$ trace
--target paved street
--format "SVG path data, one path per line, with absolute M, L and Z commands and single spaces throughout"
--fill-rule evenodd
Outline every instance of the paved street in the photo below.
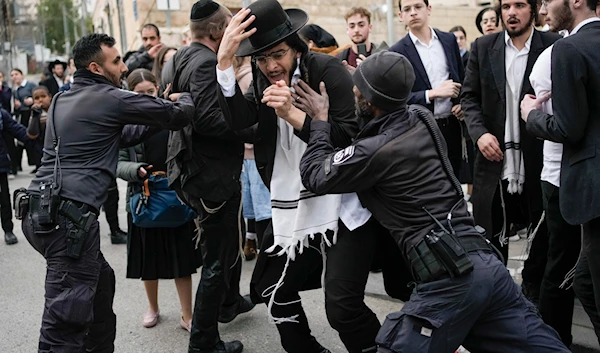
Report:
M 104 215 L 100 215 L 102 251 L 116 272 L 117 286 L 114 307 L 117 317 L 116 353 L 148 353 L 187 352 L 188 333 L 179 327 L 179 302 L 173 281 L 165 280 L 160 282 L 159 297 L 161 319 L 156 327 L 147 329 L 141 326 L 142 316 L 148 307 L 143 286 L 140 280 L 125 279 L 126 259 L 126 245 L 112 245 L 108 236 L 108 227 Z M 28 353 L 36 351 L 41 315 L 43 309 L 45 265 L 44 259 L 29 246 L 20 229 L 20 221 L 15 221 L 15 232 L 20 242 L 10 247 L 0 241 L 0 353 Z M 253 311 L 239 317 L 231 323 L 219 327 L 224 340 L 239 339 L 243 342 L 247 353 L 282 352 L 276 328 L 267 322 L 266 307 L 259 304 Z M 335 353 L 346 352 L 335 331 L 330 328 L 325 316 L 322 290 L 315 290 L 302 293 L 303 303 L 314 334 L 321 343 Z M 401 309 L 402 303 L 386 298 L 380 274 L 372 274 L 369 280 L 366 301 L 382 321 L 388 313 Z M 575 341 L 585 341 L 591 346 L 597 347 L 597 342 L 586 316 L 580 308 L 576 308 L 576 322 L 574 326 Z M 525 241 L 512 243 L 509 267 L 516 280 L 520 281 L 521 257 Z M 31 179 L 29 172 L 32 168 L 28 167 L 14 179 L 9 181 L 11 191 L 20 187 L 26 187 Z M 248 291 L 248 284 L 255 261 L 244 262 L 241 289 L 245 295 Z M 125 199 L 126 182 L 119 181 L 119 189 L 121 194 L 120 217 L 122 229 L 126 227 Z M 195 289 L 199 279 L 199 273 L 193 276 Z

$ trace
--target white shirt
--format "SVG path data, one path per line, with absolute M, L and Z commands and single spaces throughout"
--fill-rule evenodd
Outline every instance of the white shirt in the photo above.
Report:
M 576 26 L 570 34 L 570 35 L 574 35 L 575 34 L 584 26 L 588 24 L 593 22 L 600 21 L 600 18 L 598 17 L 593 17 L 583 21 Z
M 432 35 L 430 43 L 426 44 L 419 40 L 413 33 L 409 31 L 409 35 L 415 46 L 428 77 L 432 88 L 436 88 L 442 85 L 442 83 L 450 78 L 450 74 L 446 56 L 443 46 L 435 31 L 430 27 Z M 450 98 L 438 98 L 434 100 L 434 115 L 451 113 L 452 106 L 452 102 Z M 428 91 L 425 91 L 425 99 L 427 104 L 431 103 L 429 98 Z
M 58 76 L 55 75 L 57 74 L 53 74 L 53 76 L 58 85 L 59 89 L 64 85 L 64 81 L 63 79 L 58 77 Z
M 352 231 L 366 224 L 372 215 L 370 211 L 363 207 L 356 193 L 342 194 L 342 198 L 340 212 L 340 218 L 346 227 L 351 231 Z M 225 98 L 226 97 L 233 97 L 235 93 L 236 80 L 233 66 L 223 71 L 216 66 L 217 77 L 217 81 Z M 297 83 L 301 75 L 299 65 L 297 67 L 292 77 L 291 83 L 293 84 Z
M 563 148 L 562 144 L 545 140 L 543 150 L 543 168 L 541 174 L 541 180 L 560 188 L 560 177 Z M 537 60 L 533 68 L 529 79 L 537 97 L 541 97 L 552 91 L 551 68 L 551 57 L 553 45 L 544 50 Z M 552 115 L 552 98 L 541 106 L 541 111 Z

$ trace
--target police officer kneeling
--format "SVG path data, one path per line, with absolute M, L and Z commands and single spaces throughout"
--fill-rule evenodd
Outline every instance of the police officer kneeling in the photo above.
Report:
M 464 201 L 461 186 L 452 171 L 443 138 L 430 112 L 418 106 L 407 107 L 407 102 L 415 77 L 412 66 L 405 57 L 393 52 L 381 52 L 366 59 L 353 74 L 357 113 L 366 123 L 352 145 L 341 151 L 334 151 L 330 137 L 330 126 L 327 121 L 328 99 L 324 87 L 320 96 L 304 84 L 305 91 L 297 90 L 296 105 L 312 117 L 310 142 L 300 164 L 303 183 L 310 191 L 321 194 L 357 192 L 361 202 L 381 224 L 390 230 L 417 282 L 415 290 L 400 312 L 389 314 L 377 337 L 380 352 L 453 353 L 461 344 L 473 352 L 503 352 L 520 353 L 569 352 L 553 329 L 543 323 L 532 304 L 524 298 L 491 245 L 482 237 L 483 229 L 476 227 Z
M 80 39 L 73 48 L 74 61 L 77 68 L 72 89 L 55 97 L 50 108 L 42 163 L 28 190 L 15 193 L 16 212 L 22 219 L 23 232 L 32 246 L 46 258 L 47 268 L 45 287 L 45 305 L 39 342 L 39 352 L 67 353 L 92 352 L 113 352 L 116 329 L 116 317 L 112 309 L 115 287 L 114 272 L 101 254 L 97 211 L 106 199 L 109 184 L 115 177 L 119 147 L 136 144 L 147 133 L 148 127 L 125 124 L 137 124 L 169 129 L 180 129 L 189 123 L 194 111 L 193 103 L 189 94 L 183 93 L 175 103 L 146 95 L 140 95 L 119 89 L 123 75 L 128 70 L 115 47 L 115 40 L 105 34 L 90 34 Z

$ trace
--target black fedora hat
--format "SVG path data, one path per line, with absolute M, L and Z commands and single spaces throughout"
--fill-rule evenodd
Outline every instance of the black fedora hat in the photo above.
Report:
M 251 10 L 250 16 L 254 15 L 256 17 L 253 23 L 247 29 L 257 28 L 257 30 L 253 35 L 241 42 L 236 55 L 241 57 L 253 55 L 269 49 L 277 45 L 302 28 L 308 22 L 308 14 L 304 11 L 300 9 L 288 9 L 284 10 L 277 0 L 258 0 L 247 7 Z
M 66 69 L 68 65 L 66 62 L 63 62 L 57 59 L 48 64 L 48 69 L 51 73 L 54 67 L 55 66 L 59 64 L 63 66 L 63 70 L 67 70 Z

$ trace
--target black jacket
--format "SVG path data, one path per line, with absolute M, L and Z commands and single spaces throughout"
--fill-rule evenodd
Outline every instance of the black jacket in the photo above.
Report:
M 32 143 L 30 139 L 27 136 L 25 127 L 12 119 L 11 115 L 4 109 L 0 107 L 0 173 L 8 173 L 11 168 L 11 161 L 6 143 L 13 143 L 13 139 L 15 138 L 23 142 Z M 5 136 L 11 139 L 8 141 L 4 141 Z
M 432 100 L 428 105 L 426 102 L 425 92 L 433 88 L 418 52 L 409 34 L 388 49 L 403 55 L 407 57 L 413 66 L 415 73 L 415 82 L 408 103 L 411 104 L 418 104 L 427 108 L 435 114 L 434 109 L 434 103 Z M 451 80 L 458 83 L 462 83 L 464 79 L 464 68 L 457 43 L 454 34 L 441 31 L 434 29 L 443 47 Z M 453 99 L 453 104 L 459 104 L 459 99 Z
M 152 71 L 154 62 L 154 60 L 148 53 L 144 46 L 141 46 L 138 50 L 130 55 L 127 59 L 125 63 L 129 70 L 127 74 L 131 73 L 134 70 L 140 68 L 144 68 Z
M 217 56 L 215 52 L 202 44 L 193 42 L 189 47 L 181 48 L 172 59 L 175 70 L 172 88 L 173 92 L 190 92 L 194 101 L 195 113 L 192 123 L 183 129 L 172 133 L 170 139 L 170 145 L 167 160 L 170 185 L 176 190 L 180 189 L 195 197 L 219 203 L 224 202 L 237 192 L 241 192 L 240 179 L 244 148 L 243 141 L 229 126 L 225 119 L 217 97 L 220 92 L 216 74 Z
M 159 127 L 165 129 L 180 129 L 188 123 L 193 113 L 192 100 L 188 93 L 181 95 L 177 103 L 150 96 L 122 90 L 116 87 L 104 77 L 81 69 L 75 73 L 75 80 L 71 89 L 54 97 L 48 112 L 47 130 L 42 161 L 36 176 L 29 186 L 29 191 L 38 193 L 40 183 L 53 181 L 55 157 L 51 132 L 53 124 L 60 141 L 59 146 L 60 163 L 62 178 L 62 189 L 60 193 L 62 197 L 85 203 L 98 209 L 104 203 L 109 185 L 114 178 L 118 161 L 119 147 L 138 144 L 143 137 L 141 126 L 126 124 L 138 124 Z
M 43 86 L 47 87 L 51 95 L 52 96 L 56 95 L 59 91 L 59 87 L 53 74 L 51 74 L 44 80 L 40 82 L 40 85 Z
M 455 177 L 447 157 L 447 152 L 441 133 L 430 112 L 415 104 L 408 110 L 399 110 L 373 120 L 364 127 L 350 147 L 336 151 L 331 143 L 330 124 L 319 121 L 312 121 L 310 141 L 300 164 L 300 168 L 303 184 L 311 192 L 322 194 L 357 192 L 361 202 L 385 228 L 389 230 L 406 258 L 407 252 L 422 239 L 432 229 L 439 228 L 423 209 L 427 209 L 436 219 L 445 224 L 449 212 L 457 205 L 452 214 L 453 225 L 470 226 L 470 231 L 474 233 L 473 220 L 469 214 L 459 181 Z
M 253 73 L 256 84 L 252 84 L 244 97 L 237 83 L 235 97 L 225 98 L 219 93 L 220 103 L 226 118 L 230 123 L 233 129 L 239 130 L 247 128 L 257 124 L 254 140 L 255 159 L 258 170 L 265 185 L 269 188 L 273 170 L 277 137 L 277 117 L 274 110 L 261 102 L 262 93 L 270 84 L 268 80 L 257 68 Z M 326 85 L 330 103 L 329 115 L 332 128 L 332 138 L 334 146 L 340 147 L 349 145 L 358 131 L 358 120 L 355 115 L 353 87 L 351 76 L 338 59 L 329 55 L 313 52 L 309 52 L 302 55 L 300 62 L 301 77 L 314 91 L 319 92 L 319 84 L 322 80 Z M 309 141 L 311 117 L 307 116 L 302 131 L 295 130 L 295 134 L 305 142 Z M 255 99 L 255 87 L 258 93 Z
M 469 133 L 475 145 L 482 135 L 489 132 L 496 137 L 503 152 L 505 151 L 506 95 L 505 44 L 505 31 L 478 38 L 472 46 L 465 80 L 462 88 L 461 103 Z M 474 188 L 472 198 L 474 216 L 477 223 L 489 231 L 492 229 L 492 202 L 502 174 L 503 161 L 493 162 L 486 159 L 476 147 L 474 181 Z M 537 222 L 542 212 L 542 200 L 540 178 L 543 162 L 543 141 L 527 133 L 524 122 L 520 119 L 520 137 L 525 169 L 525 184 L 528 203 L 524 208 L 529 210 L 529 222 Z M 556 34 L 534 30 L 519 102 L 528 94 L 535 94 L 529 79 L 534 63 L 542 52 L 561 37 Z
M 552 103 L 554 116 L 535 110 L 530 113 L 527 123 L 527 131 L 533 135 L 552 141 L 563 143 L 563 152 L 561 168 L 560 208 L 565 220 L 574 225 L 585 223 L 600 217 L 600 179 L 597 174 L 600 169 L 600 68 L 598 64 L 600 60 L 600 22 L 594 22 L 584 26 L 575 34 L 557 42 L 552 49 Z

